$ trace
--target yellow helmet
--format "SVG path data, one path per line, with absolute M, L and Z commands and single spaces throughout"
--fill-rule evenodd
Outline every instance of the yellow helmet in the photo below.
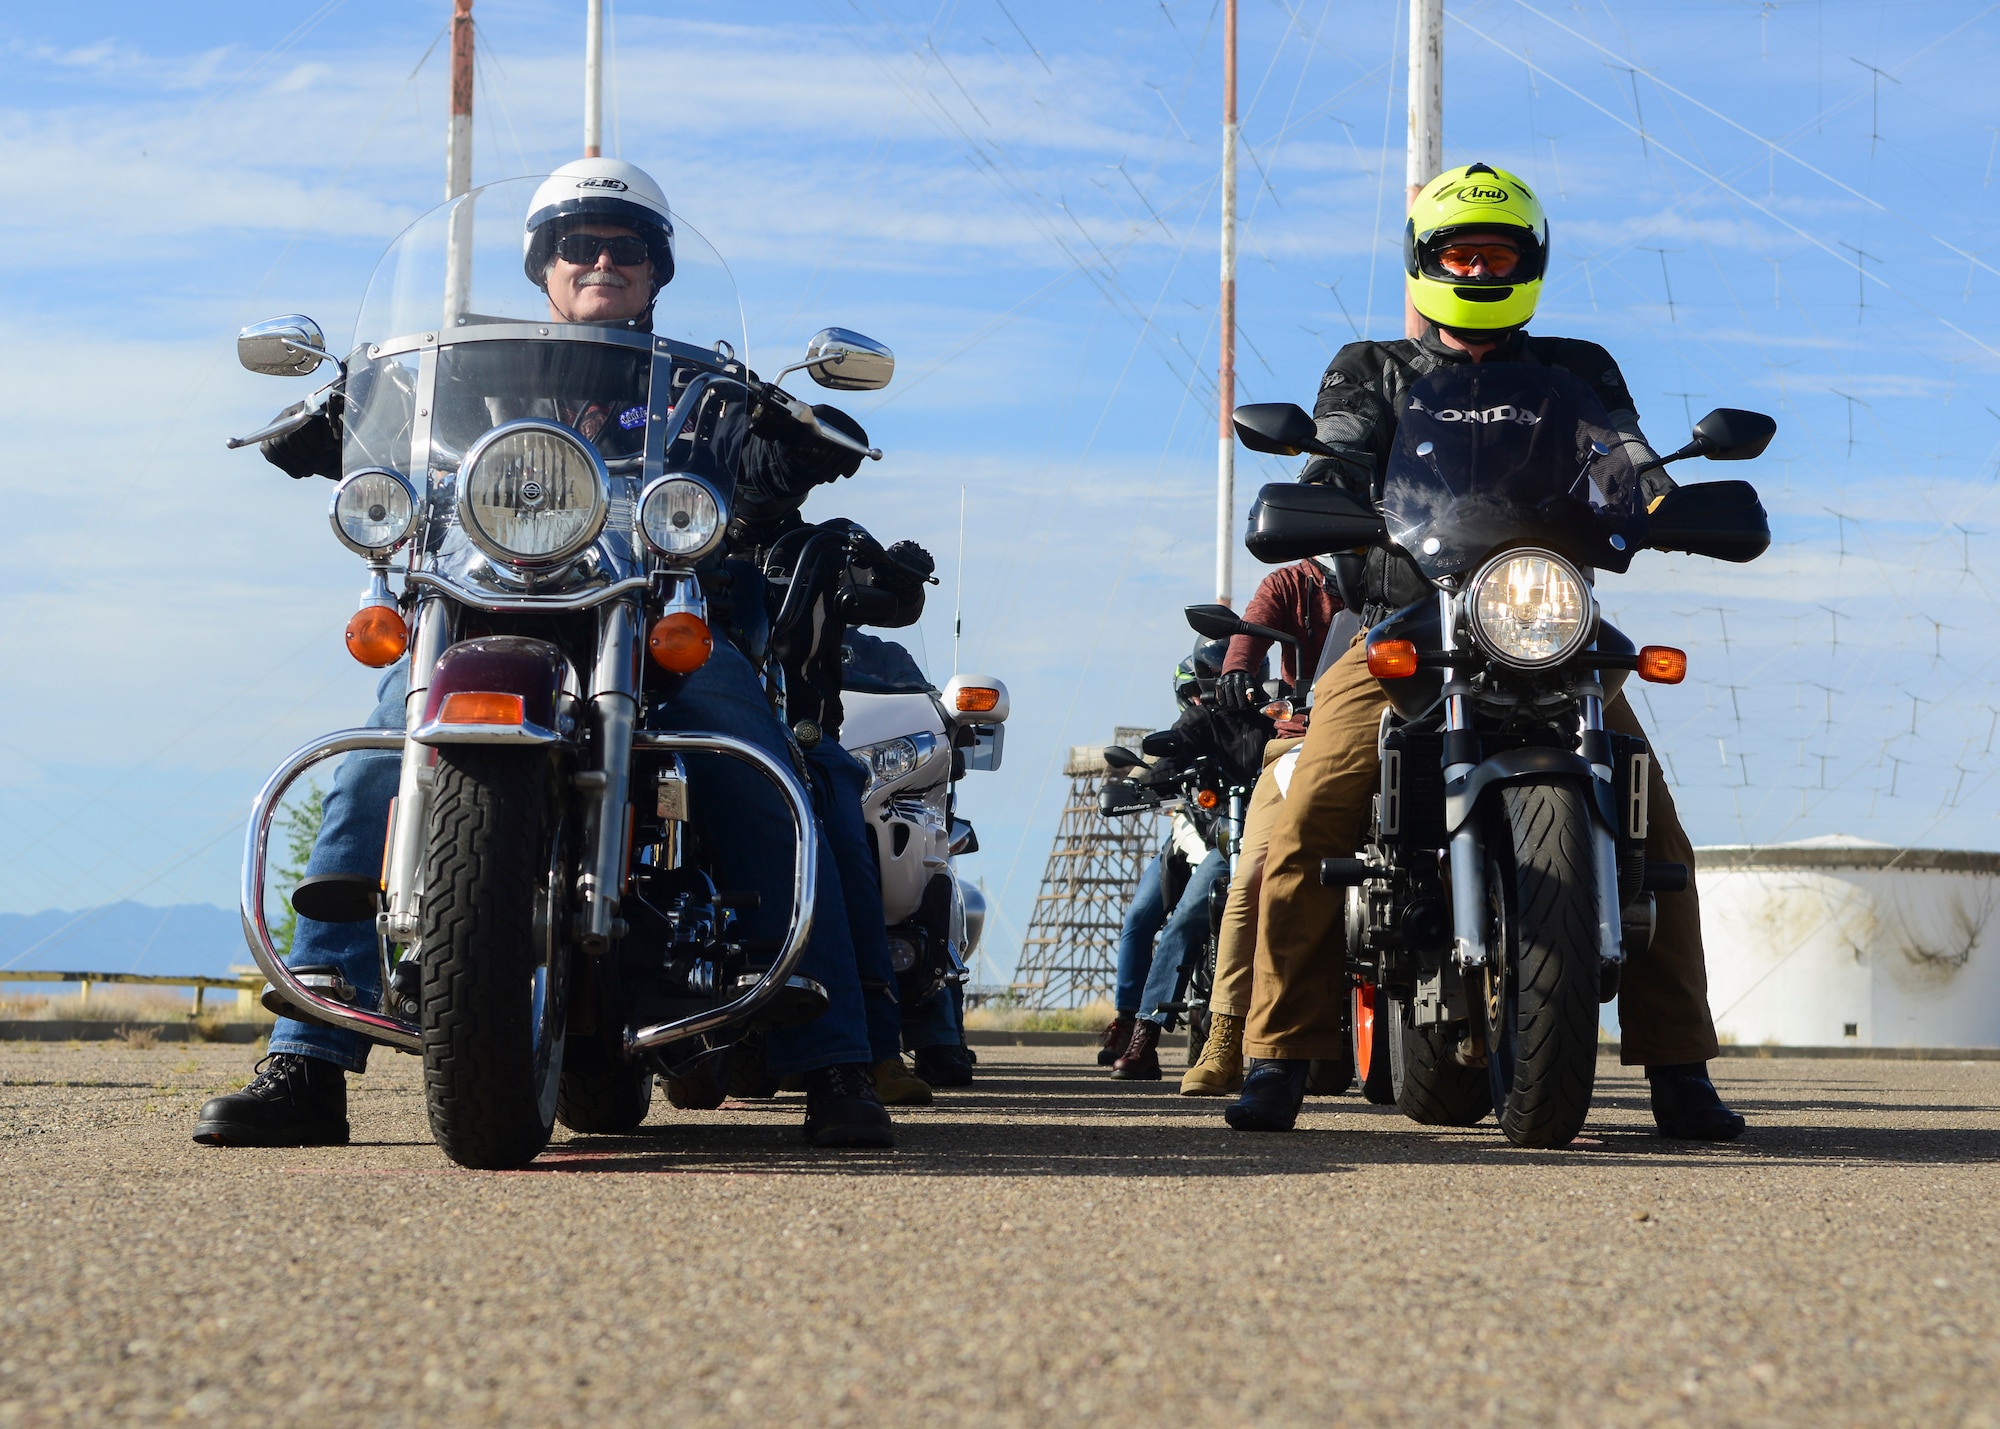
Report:
M 1442 328 L 1471 331 L 1505 331 L 1526 325 L 1536 309 L 1547 263 L 1549 226 L 1542 207 L 1526 184 L 1510 173 L 1476 163 L 1447 171 L 1425 186 L 1414 201 L 1405 234 L 1404 253 L 1409 298 L 1416 311 Z M 1455 237 L 1481 231 L 1505 232 L 1519 242 L 1520 260 L 1507 275 L 1455 275 L 1442 268 L 1437 255 Z

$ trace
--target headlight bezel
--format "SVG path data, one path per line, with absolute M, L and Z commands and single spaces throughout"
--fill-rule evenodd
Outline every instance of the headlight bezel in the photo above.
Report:
M 691 472 L 677 471 L 662 474 L 649 482 L 641 493 L 635 511 L 635 525 L 645 546 L 663 561 L 675 567 L 692 567 L 721 546 L 726 539 L 728 526 L 728 506 L 713 483 Z M 654 539 L 647 518 L 647 510 L 653 499 L 675 483 L 686 483 L 704 494 L 715 511 L 715 527 L 699 547 L 691 551 L 675 551 L 666 549 Z
M 594 444 L 573 428 L 549 419 L 527 418 L 501 423 L 485 433 L 469 447 L 458 469 L 455 484 L 454 506 L 458 521 L 468 540 L 489 558 L 516 569 L 541 571 L 564 564 L 589 548 L 603 532 L 611 506 L 610 478 L 606 464 Z M 551 551 L 524 555 L 509 550 L 483 529 L 473 512 L 473 483 L 480 461 L 499 443 L 511 437 L 532 432 L 546 435 L 568 444 L 582 455 L 593 478 L 594 510 L 574 537 Z
M 361 468 L 345 475 L 335 488 L 328 510 L 328 519 L 333 532 L 342 545 L 356 554 L 372 560 L 386 557 L 410 539 L 415 529 L 418 512 L 418 499 L 413 486 L 407 477 L 392 468 L 378 466 Z M 400 488 L 407 507 L 407 514 L 400 531 L 394 538 L 384 543 L 374 544 L 360 542 L 352 538 L 341 522 L 341 501 L 362 479 L 370 477 L 387 477 Z
M 1502 550 L 1477 567 L 1464 587 L 1460 606 L 1464 624 L 1478 649 L 1507 668 L 1523 671 L 1543 671 L 1567 663 L 1588 646 L 1595 637 L 1600 621 L 1600 610 L 1591 585 L 1580 565 L 1547 548 L 1524 546 Z M 1479 615 L 1480 592 L 1487 580 L 1512 562 L 1524 559 L 1544 560 L 1573 578 L 1582 595 L 1583 613 L 1574 633 L 1550 655 L 1530 659 L 1509 650 L 1486 628 Z

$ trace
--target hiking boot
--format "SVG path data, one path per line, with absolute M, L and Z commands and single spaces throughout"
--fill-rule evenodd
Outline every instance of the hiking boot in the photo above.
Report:
M 1745 1119 L 1727 1107 L 1721 1100 L 1707 1072 L 1705 1063 L 1646 1067 L 1656 1125 L 1662 1136 L 1674 1139 L 1710 1141 L 1732 1141 L 1745 1130 Z
M 1109 1066 L 1120 1057 L 1129 1045 L 1135 1020 L 1135 1015 L 1121 1013 L 1116 1015 L 1111 1023 L 1107 1025 L 1100 1038 L 1100 1045 L 1096 1060 L 1099 1066 Z
M 722 1106 L 728 1095 L 733 1048 L 725 1047 L 706 1053 L 679 1076 L 665 1080 L 665 1089 L 670 1105 L 681 1110 L 715 1110 Z
M 922 1106 L 932 1104 L 933 1098 L 931 1086 L 911 1073 L 900 1055 L 883 1060 L 872 1068 L 872 1080 L 880 1102 L 885 1106 Z
M 1212 1015 L 1207 1039 L 1199 1058 L 1185 1073 L 1178 1090 L 1182 1096 L 1222 1096 L 1237 1092 L 1244 1085 L 1245 1073 L 1241 1049 L 1244 1018 L 1217 1013 Z
M 1232 1128 L 1242 1131 L 1282 1132 L 1292 1130 L 1304 1097 L 1309 1063 L 1307 1059 L 1256 1059 L 1251 1059 L 1239 1099 L 1225 1110 L 1225 1119 Z
M 203 1145 L 282 1147 L 345 1145 L 350 1141 L 344 1070 L 330 1061 L 290 1053 L 273 1053 L 256 1063 L 254 1079 L 240 1091 L 210 1099 L 201 1107 L 192 1140 Z
M 913 1056 L 915 1074 L 934 1088 L 962 1088 L 974 1084 L 973 1057 L 970 1049 L 958 1045 L 943 1044 L 918 1049 Z
M 806 1117 L 802 1131 L 803 1138 L 815 1147 L 892 1148 L 895 1143 L 893 1124 L 876 1091 L 871 1070 L 866 1064 L 843 1064 L 806 1073 Z
M 1111 1074 L 1115 1080 L 1160 1080 L 1163 1076 L 1156 1047 L 1162 1032 L 1161 1024 L 1141 1019 L 1135 1023 L 1129 1043 L 1123 1054 L 1111 1063 Z

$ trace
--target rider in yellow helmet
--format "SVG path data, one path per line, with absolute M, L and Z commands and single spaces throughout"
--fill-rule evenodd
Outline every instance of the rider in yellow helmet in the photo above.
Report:
M 1653 460 L 1617 362 L 1597 343 L 1528 335 L 1548 268 L 1548 219 L 1530 186 L 1511 173 L 1477 163 L 1450 170 L 1424 186 L 1412 206 L 1404 247 L 1408 299 L 1427 324 L 1417 339 L 1348 344 L 1323 375 L 1314 412 L 1320 440 L 1336 453 L 1307 462 L 1301 480 L 1337 484 L 1376 500 L 1409 387 L 1440 367 L 1480 361 L 1563 367 L 1595 390 L 1636 466 Z M 1267 768 L 1253 796 L 1241 842 L 1246 863 L 1261 846 L 1265 871 L 1255 911 L 1234 907 L 1255 882 L 1234 887 L 1225 926 L 1256 927 L 1254 975 L 1241 1042 L 1251 1070 L 1227 1119 L 1241 1130 L 1289 1130 L 1301 1102 L 1310 1059 L 1338 1059 L 1346 1049 L 1342 1023 L 1349 987 L 1342 964 L 1343 890 L 1320 887 L 1316 874 L 1322 857 L 1355 853 L 1379 777 L 1375 735 L 1386 700 L 1368 670 L 1359 638 L 1339 659 L 1329 650 L 1313 690 L 1312 719 L 1288 782 L 1281 785 Z M 1625 971 L 1620 1002 L 1624 1062 L 1647 1067 L 1658 1129 L 1671 1138 L 1722 1140 L 1740 1134 L 1745 1122 L 1719 1100 L 1705 1066 L 1719 1049 L 1709 1008 L 1696 892 L 1691 882 L 1685 893 L 1660 895 L 1653 944 Z M 1381 547 L 1333 559 L 1342 601 L 1368 627 L 1432 589 L 1407 556 Z M 1650 792 L 1652 819 L 1647 858 L 1693 866 L 1693 856 L 1656 762 Z M 1606 725 L 1622 733 L 1641 733 L 1622 695 L 1605 708 Z M 1642 479 L 1649 502 L 1674 485 L 1657 467 Z

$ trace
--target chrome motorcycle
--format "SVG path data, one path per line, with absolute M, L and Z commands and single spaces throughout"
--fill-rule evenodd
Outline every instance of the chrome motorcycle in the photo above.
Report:
M 1651 753 L 1644 740 L 1607 731 L 1603 711 L 1628 676 L 1674 684 L 1686 674 L 1683 651 L 1634 643 L 1604 619 L 1592 587 L 1601 571 L 1623 572 L 1644 548 L 1748 562 L 1769 547 L 1768 517 L 1747 482 L 1682 485 L 1648 505 L 1637 468 L 1590 388 L 1560 369 L 1490 363 L 1439 370 L 1411 387 L 1389 465 L 1368 499 L 1336 486 L 1274 484 L 1263 487 L 1251 515 L 1248 549 L 1267 563 L 1382 546 L 1406 555 L 1434 589 L 1367 632 L 1367 664 L 1388 700 L 1378 733 L 1381 779 L 1359 856 L 1323 860 L 1321 883 L 1348 889 L 1345 952 L 1356 990 L 1353 1045 L 1359 1074 L 1419 1122 L 1472 1126 L 1491 1112 L 1517 1146 L 1565 1146 L 1582 1129 L 1593 1091 L 1600 1003 L 1615 997 L 1626 961 L 1644 956 L 1653 932 L 1654 893 L 1685 889 L 1690 870 L 1645 859 Z M 1697 423 L 1690 443 L 1659 461 L 1753 459 L 1769 445 L 1776 423 L 1761 414 L 1721 408 Z M 1246 446 L 1263 453 L 1331 455 L 1306 412 L 1288 403 L 1238 407 L 1234 426 Z
M 583 1131 L 627 1130 L 645 1117 L 655 1075 L 678 1075 L 755 1029 L 809 1020 L 825 1006 L 825 990 L 794 973 L 814 921 L 815 846 L 810 799 L 795 767 L 720 731 L 658 727 L 649 711 L 705 663 L 714 645 L 703 583 L 724 540 L 747 409 L 758 397 L 813 425 L 810 408 L 751 376 L 736 289 L 721 258 L 684 223 L 653 328 L 551 322 L 543 295 L 523 281 L 520 244 L 535 178 L 477 188 L 420 219 L 394 242 L 373 273 L 349 356 L 337 358 L 311 320 L 292 315 L 246 328 L 237 345 L 248 370 L 302 376 L 330 364 L 339 375 L 297 414 L 230 444 L 238 447 L 292 430 L 331 400 L 344 403 L 342 477 L 330 503 L 333 534 L 367 563 L 370 585 L 345 635 L 355 659 L 378 668 L 409 656 L 406 731 L 343 729 L 289 756 L 256 796 L 247 837 L 240 904 L 247 944 L 283 1010 L 423 1057 L 430 1126 L 448 1156 L 467 1167 L 519 1167 L 544 1149 L 556 1120 Z M 337 976 L 296 974 L 274 949 L 265 905 L 271 823 L 288 788 L 320 761 L 367 749 L 401 755 L 379 886 L 352 889 L 345 917 L 374 919 L 384 990 L 380 1006 L 362 1006 Z M 704 865 L 704 830 L 730 813 L 690 801 L 686 758 L 710 755 L 743 762 L 771 783 L 791 815 L 791 909 L 775 947 L 738 934 L 743 898 L 718 889 Z M 839 391 L 881 388 L 894 372 L 889 350 L 855 334 L 828 328 L 792 367 Z M 655 994 L 636 1001 L 619 990 L 633 976 Z

